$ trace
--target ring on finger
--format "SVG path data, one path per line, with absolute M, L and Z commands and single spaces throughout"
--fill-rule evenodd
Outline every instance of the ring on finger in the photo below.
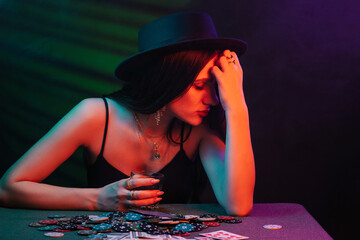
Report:
M 130 191 L 130 199 L 135 199 L 135 191 L 131 190 L 133 191 Z
M 233 59 L 233 55 L 231 53 L 230 56 L 226 56 L 227 59 Z
M 131 179 L 127 179 L 125 182 L 125 188 L 130 189 L 131 189 L 130 182 L 129 184 L 130 180 Z

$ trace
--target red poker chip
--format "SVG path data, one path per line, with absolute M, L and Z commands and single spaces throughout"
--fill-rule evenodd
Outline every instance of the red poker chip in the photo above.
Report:
M 40 224 L 53 225 L 58 223 L 58 221 L 56 220 L 50 220 L 46 219 L 48 220 L 40 220 L 39 222 Z
M 192 235 L 188 232 L 183 233 L 176 236 L 185 237 Z
M 234 220 L 235 218 L 231 216 L 217 216 L 218 219 L 223 220 Z
M 219 222 L 212 221 L 214 222 L 203 222 L 202 224 L 206 225 L 210 227 L 217 227 L 221 225 Z
M 92 228 L 85 227 L 81 225 L 77 225 L 77 230 L 89 230 Z

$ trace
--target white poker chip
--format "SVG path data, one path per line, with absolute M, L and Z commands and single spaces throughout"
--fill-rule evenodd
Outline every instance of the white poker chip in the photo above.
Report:
M 264 229 L 273 230 L 278 230 L 282 228 L 282 226 L 280 225 L 270 224 L 268 225 L 264 225 L 263 227 Z
M 63 237 L 64 235 L 64 233 L 58 232 L 48 232 L 43 234 L 46 236 L 51 237 Z

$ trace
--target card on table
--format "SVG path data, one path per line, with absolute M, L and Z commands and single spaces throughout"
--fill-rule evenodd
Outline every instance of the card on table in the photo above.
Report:
M 248 239 L 249 237 L 244 236 L 236 234 L 222 230 L 218 230 L 220 231 L 217 231 L 205 233 L 199 234 L 202 236 L 218 239 L 223 240 L 233 240 L 244 239 Z

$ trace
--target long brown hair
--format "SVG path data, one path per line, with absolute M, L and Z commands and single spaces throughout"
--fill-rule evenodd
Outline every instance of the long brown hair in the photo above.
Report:
M 220 54 L 221 50 L 188 50 L 165 54 L 159 54 L 152 56 L 152 58 L 138 64 L 138 68 L 120 80 L 123 84 L 122 89 L 108 96 L 132 111 L 145 114 L 149 114 L 154 113 L 158 110 L 183 94 L 191 87 L 196 78 L 199 73 L 211 59 Z M 220 136 L 224 135 L 220 127 L 224 119 L 224 113 L 220 104 L 211 110 L 206 120 L 210 127 L 217 131 Z M 168 134 L 169 138 L 175 142 L 171 137 L 171 133 L 175 123 L 169 125 Z M 190 134 L 191 128 L 188 132 L 187 136 Z

